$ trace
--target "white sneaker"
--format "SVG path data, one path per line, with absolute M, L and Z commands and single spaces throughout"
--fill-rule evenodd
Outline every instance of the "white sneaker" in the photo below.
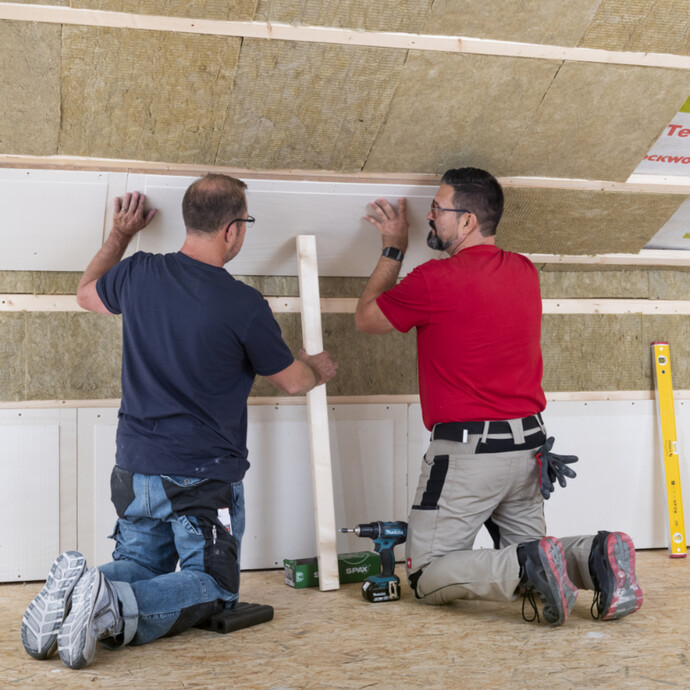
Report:
M 121 634 L 124 629 L 124 620 L 121 615 L 119 601 L 111 584 L 97 568 L 92 568 L 79 581 L 73 593 L 71 610 L 61 627 L 58 636 L 58 650 L 63 663 L 73 669 L 83 668 L 91 662 L 95 654 L 96 642 L 100 639 Z
M 21 637 L 23 645 L 28 654 L 37 659 L 45 659 L 56 651 L 58 631 L 69 612 L 74 588 L 86 570 L 86 558 L 78 551 L 67 551 L 60 555 L 52 565 L 44 587 L 29 605 L 24 615 L 21 626 Z

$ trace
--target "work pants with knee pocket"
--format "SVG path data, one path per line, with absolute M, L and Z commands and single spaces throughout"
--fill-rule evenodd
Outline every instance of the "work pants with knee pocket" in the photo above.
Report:
M 173 635 L 200 623 L 225 607 L 232 606 L 238 597 L 240 573 L 240 546 L 244 528 L 244 503 L 242 482 L 228 483 L 217 480 L 168 475 L 143 475 L 115 467 L 111 476 L 111 495 L 119 518 L 113 536 L 116 542 L 112 562 L 98 568 L 112 582 L 120 600 L 125 623 L 124 644 L 143 644 L 159 637 Z
M 408 577 L 419 599 L 428 604 L 443 604 L 458 599 L 479 599 L 511 601 L 516 598 L 521 575 L 516 548 L 520 543 L 538 540 L 546 535 L 543 498 L 540 493 L 536 451 L 547 440 L 540 415 L 522 420 L 435 426 L 429 448 L 424 457 L 418 486 L 409 518 L 406 551 Z M 576 587 L 591 589 L 592 583 L 587 564 L 593 536 L 562 538 L 568 564 L 568 572 Z M 497 549 L 472 549 L 478 532 L 490 517 Z

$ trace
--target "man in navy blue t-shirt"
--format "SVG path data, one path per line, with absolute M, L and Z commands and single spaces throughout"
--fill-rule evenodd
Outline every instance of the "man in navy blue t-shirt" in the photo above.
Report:
M 186 191 L 182 206 L 187 235 L 180 252 L 164 255 L 140 252 L 121 260 L 131 239 L 151 222 L 157 210 L 145 211 L 145 196 L 135 192 L 115 201 L 112 231 L 86 270 L 77 289 L 79 306 L 100 313 L 123 314 L 122 396 L 116 440 L 116 464 L 111 477 L 111 496 L 119 517 L 115 534 L 116 546 L 111 563 L 87 571 L 84 555 L 72 550 L 63 554 L 53 564 L 45 587 L 29 606 L 22 622 L 22 640 L 28 653 L 42 660 L 58 649 L 65 665 L 80 669 L 92 661 L 98 639 L 111 648 L 143 643 L 184 631 L 237 601 L 239 586 L 239 554 L 244 525 L 243 477 L 247 469 L 247 399 L 257 373 L 288 394 L 302 394 L 334 377 L 337 367 L 326 352 L 310 356 L 303 351 L 294 359 L 267 304 L 259 292 L 232 277 L 223 267 L 241 250 L 247 228 L 255 221 L 248 213 L 243 181 L 214 173 L 194 182 Z

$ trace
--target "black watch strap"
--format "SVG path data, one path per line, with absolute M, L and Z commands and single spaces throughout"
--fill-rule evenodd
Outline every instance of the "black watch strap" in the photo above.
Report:
M 382 256 L 396 260 L 402 262 L 404 258 L 404 253 L 400 249 L 392 247 L 385 247 L 382 252 Z

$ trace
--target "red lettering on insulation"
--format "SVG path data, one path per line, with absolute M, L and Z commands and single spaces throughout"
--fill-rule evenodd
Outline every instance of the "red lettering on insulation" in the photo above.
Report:
M 684 128 L 682 124 L 670 124 L 668 133 L 667 131 L 667 136 L 671 136 L 676 135 L 680 137 L 686 137 L 690 136 L 690 129 Z
M 673 163 L 690 164 L 690 156 L 663 156 L 652 154 L 645 156 L 644 160 L 648 160 L 653 162 L 668 163 Z

